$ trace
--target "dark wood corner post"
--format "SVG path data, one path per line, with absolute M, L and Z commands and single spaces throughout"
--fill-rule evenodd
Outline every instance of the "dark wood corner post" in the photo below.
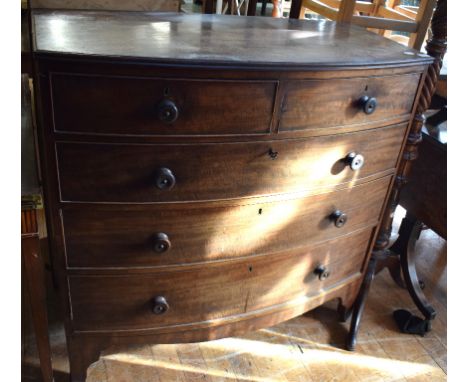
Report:
M 434 58 L 434 62 L 429 66 L 421 91 L 414 118 L 412 122 L 404 151 L 383 217 L 382 222 L 364 280 L 354 306 L 350 330 L 346 347 L 350 350 L 354 350 L 356 343 L 356 337 L 367 294 L 379 262 L 385 261 L 389 254 L 388 250 L 392 228 L 393 218 L 395 210 L 398 205 L 401 188 L 406 184 L 412 163 L 418 156 L 418 145 L 422 139 L 422 128 L 425 120 L 424 113 L 428 108 L 435 90 L 442 63 L 443 58 L 447 48 L 447 0 L 438 0 L 431 22 L 431 29 L 432 35 L 427 42 L 426 49 L 427 53 Z M 423 309 L 419 306 L 427 320 L 435 318 L 435 312 L 431 307 L 427 306 Z
M 44 263 L 40 248 L 39 230 L 37 220 L 37 212 L 35 207 L 27 206 L 22 205 L 21 216 L 21 245 L 22 265 L 29 302 L 37 348 L 39 357 L 41 374 L 44 382 L 54 382 L 48 327 L 47 304 L 47 295 L 45 283 Z

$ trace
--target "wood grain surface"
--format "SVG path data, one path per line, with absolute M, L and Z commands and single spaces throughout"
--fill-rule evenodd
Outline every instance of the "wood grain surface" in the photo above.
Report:
M 35 31 L 34 47 L 36 53 L 54 53 L 62 55 L 87 56 L 123 57 L 135 59 L 145 58 L 160 62 L 185 63 L 190 65 L 201 64 L 206 66 L 223 65 L 236 65 L 266 68 L 278 67 L 289 70 L 296 68 L 359 66 L 369 67 L 386 65 L 391 66 L 431 62 L 427 56 L 351 24 L 338 24 L 328 21 L 313 21 L 251 17 L 236 17 L 221 15 L 133 13 L 129 12 L 55 11 L 36 11 L 33 16 Z M 60 38 L 66 31 L 66 39 Z
M 372 121 L 384 120 L 392 117 L 410 114 L 414 103 L 414 98 L 420 79 L 420 75 L 416 73 L 411 75 L 379 77 L 369 77 L 326 81 L 322 80 L 316 81 L 288 81 L 285 85 L 279 131 L 302 130 L 314 128 L 323 128 L 353 124 L 368 123 Z M 373 114 L 365 114 L 359 101 L 363 96 L 374 97 L 377 102 L 377 106 Z
M 103 134 L 148 135 L 214 135 L 231 134 L 238 135 L 270 133 L 277 81 L 237 81 L 140 78 L 53 74 L 51 78 L 54 116 L 54 129 L 58 131 Z M 178 111 L 178 118 L 172 123 L 165 123 L 158 118 L 158 106 L 164 99 L 174 103 Z
M 341 312 L 350 311 L 358 292 L 388 194 L 407 133 L 417 82 L 432 59 L 356 27 L 331 23 L 247 17 L 116 12 L 37 11 L 33 16 L 41 158 L 54 264 L 62 300 L 72 382 L 85 381 L 87 368 L 108 345 L 190 342 L 212 340 L 270 326 L 298 316 L 330 300 L 339 299 Z M 354 103 L 364 94 L 378 99 L 376 113 L 363 116 Z M 156 253 L 156 262 L 147 249 L 154 234 L 171 245 L 169 251 Z M 353 172 L 348 161 L 350 152 L 364 155 L 364 166 Z M 349 217 L 342 229 L 329 215 L 339 209 Z M 154 298 L 161 309 L 168 311 L 158 316 L 153 311 Z M 179 129 L 180 134 L 159 134 L 167 128 Z M 152 124 L 155 117 L 174 126 Z
M 265 381 L 310 382 L 329 380 L 360 382 L 369 380 L 403 382 L 445 382 L 447 377 L 447 301 L 446 242 L 429 230 L 424 230 L 417 244 L 418 273 L 426 284 L 425 293 L 438 313 L 430 331 L 425 337 L 400 333 L 392 317 L 393 310 L 402 308 L 418 314 L 410 295 L 394 283 L 387 271 L 377 274 L 370 291 L 363 319 L 360 338 L 354 353 L 343 350 L 348 324 L 336 321 L 336 301 L 331 301 L 303 315 L 268 328 L 218 340 L 185 344 L 125 344 L 108 346 L 102 353 L 98 361 L 88 368 L 87 382 L 145 381 L 172 382 L 214 381 L 219 382 Z M 55 382 L 69 382 L 69 367 L 63 323 L 59 317 L 57 297 L 50 286 L 50 310 L 53 319 L 50 325 L 50 332 Z M 26 349 L 22 364 L 22 382 L 42 382 L 38 366 L 39 361 L 34 338 L 26 338 Z M 393 230 L 397 232 L 401 214 L 398 210 Z
M 95 267 L 149 267 L 201 262 L 266 254 L 291 248 L 305 246 L 347 234 L 363 227 L 376 225 L 382 208 L 385 194 L 391 179 L 387 177 L 382 179 L 352 188 L 305 198 L 299 198 L 278 202 L 250 204 L 220 208 L 205 206 L 201 207 L 180 205 L 147 206 L 130 208 L 116 207 L 74 206 L 62 210 L 67 259 L 68 266 L 72 268 Z M 172 245 L 167 251 L 159 253 L 154 250 L 155 236 L 159 232 L 167 234 Z M 336 209 L 347 213 L 348 220 L 343 227 L 337 229 L 331 216 Z
M 73 325 L 76 330 L 123 330 L 164 327 L 185 324 L 187 331 L 194 328 L 199 323 L 227 318 L 238 315 L 238 320 L 247 318 L 249 314 L 261 309 L 267 309 L 263 314 L 268 314 L 268 309 L 282 303 L 303 303 L 302 299 L 325 290 L 337 283 L 344 283 L 349 276 L 360 274 L 372 229 L 367 229 L 356 234 L 308 249 L 292 250 L 283 253 L 260 258 L 208 265 L 199 265 L 154 273 L 127 275 L 83 275 L 69 276 L 71 303 L 73 312 Z M 152 299 L 156 296 L 164 296 L 170 307 L 166 313 L 156 316 L 152 310 Z M 330 272 L 330 277 L 321 281 L 314 272 L 319 265 L 325 265 Z M 171 330 L 176 331 L 181 330 L 175 326 Z M 333 253 L 328 249 L 334 247 Z
M 369 131 L 304 139 L 261 142 L 185 145 L 145 145 L 62 143 L 57 143 L 57 152 L 61 197 L 61 201 L 107 202 L 124 202 L 128 203 L 151 202 L 199 201 L 257 196 L 317 189 L 322 186 L 337 185 L 371 176 L 384 171 L 394 169 L 406 126 L 402 124 Z M 159 189 L 156 184 L 160 168 L 168 168 L 175 176 L 175 184 L 172 189 Z M 349 152 L 358 152 L 364 156 L 365 162 L 360 170 L 353 171 L 344 161 Z M 271 152 L 278 154 L 272 159 Z

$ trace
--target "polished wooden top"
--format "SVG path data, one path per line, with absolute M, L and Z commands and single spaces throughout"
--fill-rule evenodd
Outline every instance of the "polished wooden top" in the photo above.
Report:
M 50 11 L 34 11 L 33 17 L 34 31 L 34 48 L 36 53 L 113 57 L 128 60 L 128 58 L 162 63 L 213 66 L 243 66 L 261 68 L 272 67 L 281 69 L 331 67 L 356 67 L 409 65 L 431 62 L 431 58 L 356 26 L 328 21 L 315 21 L 214 15 L 159 13 L 92 11 Z

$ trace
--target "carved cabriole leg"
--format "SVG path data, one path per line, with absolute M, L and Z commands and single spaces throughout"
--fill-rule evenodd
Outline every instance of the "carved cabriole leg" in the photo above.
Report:
M 87 370 L 90 365 L 98 360 L 100 353 L 107 345 L 106 341 L 98 337 L 80 337 L 70 336 L 67 341 L 70 369 L 70 382 L 86 382 Z
M 422 228 L 422 222 L 418 221 L 414 216 L 407 214 L 403 220 L 400 227 L 398 240 L 391 247 L 392 252 L 398 253 L 400 256 L 401 267 L 403 271 L 406 286 L 415 304 L 427 320 L 431 320 L 435 318 L 436 313 L 425 297 L 420 286 L 416 271 L 415 262 L 415 244 L 420 235 Z
M 353 349 L 356 341 L 356 336 L 359 325 L 359 321 L 363 308 L 364 302 L 367 292 L 365 289 L 369 288 L 372 278 L 376 265 L 377 257 L 380 261 L 384 261 L 388 256 L 388 250 L 393 220 L 394 213 L 399 201 L 400 190 L 407 181 L 407 177 L 410 170 L 411 164 L 417 157 L 417 145 L 422 141 L 422 135 L 421 131 L 424 121 L 424 113 L 428 108 L 435 90 L 444 55 L 446 51 L 447 43 L 447 33 L 446 0 L 438 0 L 431 23 L 432 36 L 428 41 L 426 47 L 427 53 L 435 59 L 428 69 L 417 105 L 414 118 L 412 122 L 403 155 L 398 168 L 394 184 L 385 210 L 382 218 L 382 222 L 378 236 L 374 247 L 367 274 L 362 285 L 360 293 L 354 307 L 353 320 L 351 326 L 348 343 L 348 349 Z
M 388 269 L 392 278 L 395 283 L 403 289 L 406 289 L 406 285 L 402 275 L 400 260 L 398 255 L 390 251 L 387 256 L 385 260 L 378 263 L 376 270 L 376 274 L 381 273 L 379 272 L 385 268 Z

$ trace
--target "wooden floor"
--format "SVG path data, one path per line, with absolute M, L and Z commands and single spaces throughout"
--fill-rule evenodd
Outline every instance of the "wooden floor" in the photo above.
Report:
M 433 323 L 431 332 L 424 337 L 400 333 L 391 316 L 395 309 L 403 308 L 418 314 L 407 292 L 394 283 L 386 270 L 376 276 L 366 305 L 356 351 L 348 352 L 343 349 L 348 324 L 339 323 L 336 314 L 336 302 L 331 302 L 304 315 L 276 326 L 237 337 L 196 344 L 162 345 L 110 348 L 102 354 L 100 360 L 88 369 L 88 382 L 134 382 L 243 381 L 290 381 L 294 382 L 331 381 L 445 381 L 447 366 L 447 317 L 446 242 L 431 231 L 424 230 L 417 245 L 418 259 L 418 270 L 426 285 L 425 293 L 437 311 L 437 316 Z M 53 364 L 57 382 L 68 381 L 68 366 L 63 328 L 52 310 L 51 337 L 53 356 Z M 40 381 L 33 339 L 28 344 L 23 362 L 23 381 Z

